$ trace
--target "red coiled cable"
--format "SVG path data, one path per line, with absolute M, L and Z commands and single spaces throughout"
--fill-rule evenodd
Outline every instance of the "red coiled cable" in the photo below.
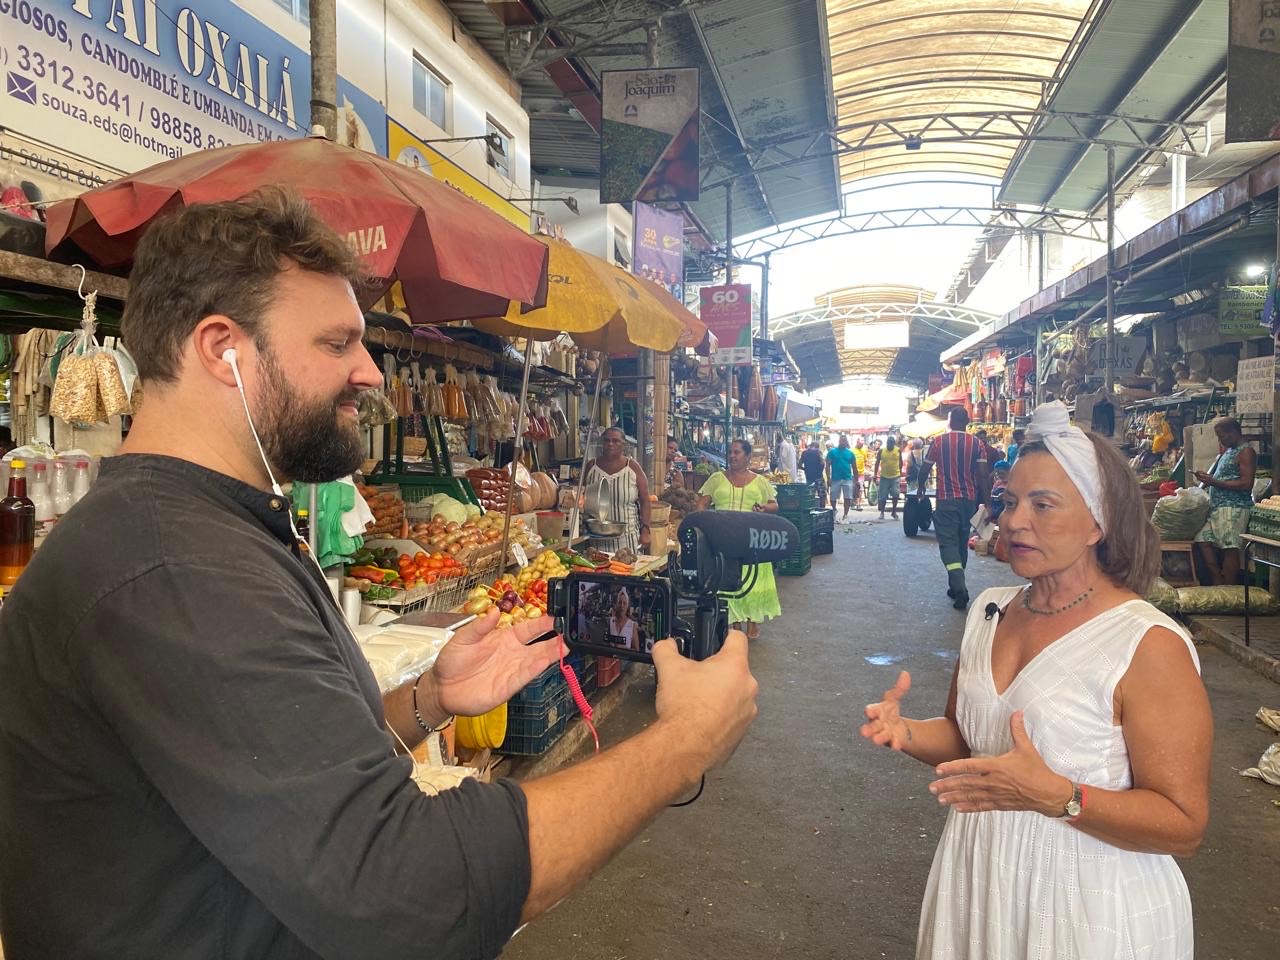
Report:
M 561 640 L 559 668 L 564 677 L 574 701 L 593 738 L 596 752 L 599 752 L 600 744 L 597 731 L 592 722 L 593 710 L 581 688 L 580 683 L 573 669 L 564 658 L 566 646 Z

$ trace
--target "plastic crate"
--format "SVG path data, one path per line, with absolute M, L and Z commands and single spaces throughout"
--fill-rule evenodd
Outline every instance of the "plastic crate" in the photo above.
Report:
M 597 658 L 597 688 L 603 688 L 609 686 L 620 677 L 622 670 L 622 662 L 618 658 L 601 656 Z
M 811 539 L 811 556 L 828 555 L 834 554 L 833 532 L 820 532 L 815 530 Z
M 784 560 L 776 565 L 776 573 L 780 576 L 802 576 L 810 572 L 812 562 L 810 556 L 807 555 L 802 558 L 794 560 L 792 559 Z
M 530 756 L 541 754 L 551 747 L 563 733 L 576 709 L 566 684 L 561 677 L 558 686 L 547 687 L 542 698 L 536 700 L 524 699 L 519 695 L 508 703 L 507 733 L 498 751 L 503 754 Z
M 1251 512 L 1248 524 L 1247 532 L 1256 536 L 1266 537 L 1272 539 L 1280 539 L 1280 511 L 1255 505 Z
M 809 514 L 813 530 L 815 535 L 821 533 L 832 533 L 834 530 L 835 511 L 831 508 L 811 510 Z
M 545 699 L 550 695 L 556 692 L 556 688 L 566 684 L 557 662 L 549 666 L 513 698 L 511 703 L 537 703 Z M 580 663 L 574 661 L 575 654 L 570 654 L 566 659 L 576 670 Z
M 780 511 L 806 512 L 816 507 L 816 497 L 812 488 L 806 484 L 781 484 L 775 488 Z

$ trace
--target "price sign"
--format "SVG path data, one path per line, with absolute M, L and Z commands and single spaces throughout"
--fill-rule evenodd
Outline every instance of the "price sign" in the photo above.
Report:
M 527 567 L 530 563 L 526 552 L 521 544 L 514 542 L 511 546 L 511 552 L 517 563 L 522 568 Z
M 1256 358 L 1241 360 L 1238 367 L 1236 387 L 1236 414 L 1271 414 L 1274 398 L 1276 361 L 1274 355 Z

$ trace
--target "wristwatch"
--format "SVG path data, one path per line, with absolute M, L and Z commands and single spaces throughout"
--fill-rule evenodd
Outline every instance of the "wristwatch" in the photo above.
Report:
M 1084 801 L 1084 797 L 1083 788 L 1079 784 L 1072 782 L 1073 793 L 1071 797 L 1065 805 L 1062 814 L 1057 818 L 1071 821 L 1078 817 L 1082 812 Z

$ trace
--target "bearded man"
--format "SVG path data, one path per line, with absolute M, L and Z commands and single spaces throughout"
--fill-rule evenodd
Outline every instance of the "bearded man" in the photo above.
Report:
M 518 926 L 562 898 L 736 746 L 756 710 L 744 636 L 731 634 L 720 654 L 699 664 L 683 659 L 668 639 L 652 650 L 662 681 L 655 723 L 636 736 L 573 768 L 524 784 L 475 782 L 428 797 L 415 785 L 387 727 L 412 746 L 457 714 L 478 715 L 511 697 L 558 657 L 561 642 L 527 643 L 553 625 L 548 617 L 499 631 L 493 614 L 478 619 L 444 646 L 431 670 L 384 698 L 318 567 L 293 529 L 283 481 L 331 482 L 353 471 L 364 457 L 357 398 L 381 379 L 363 343 L 364 320 L 353 291 L 361 279 L 350 249 L 303 201 L 277 187 L 239 201 L 189 207 L 156 221 L 137 246 L 123 326 L 146 396 L 120 455 L 104 462 L 97 483 L 50 535 L 0 610 L 0 928 L 8 959 L 136 957 L 200 960 L 334 958 L 492 958 Z M 585 818 L 564 815 L 575 808 L 607 813 Z

